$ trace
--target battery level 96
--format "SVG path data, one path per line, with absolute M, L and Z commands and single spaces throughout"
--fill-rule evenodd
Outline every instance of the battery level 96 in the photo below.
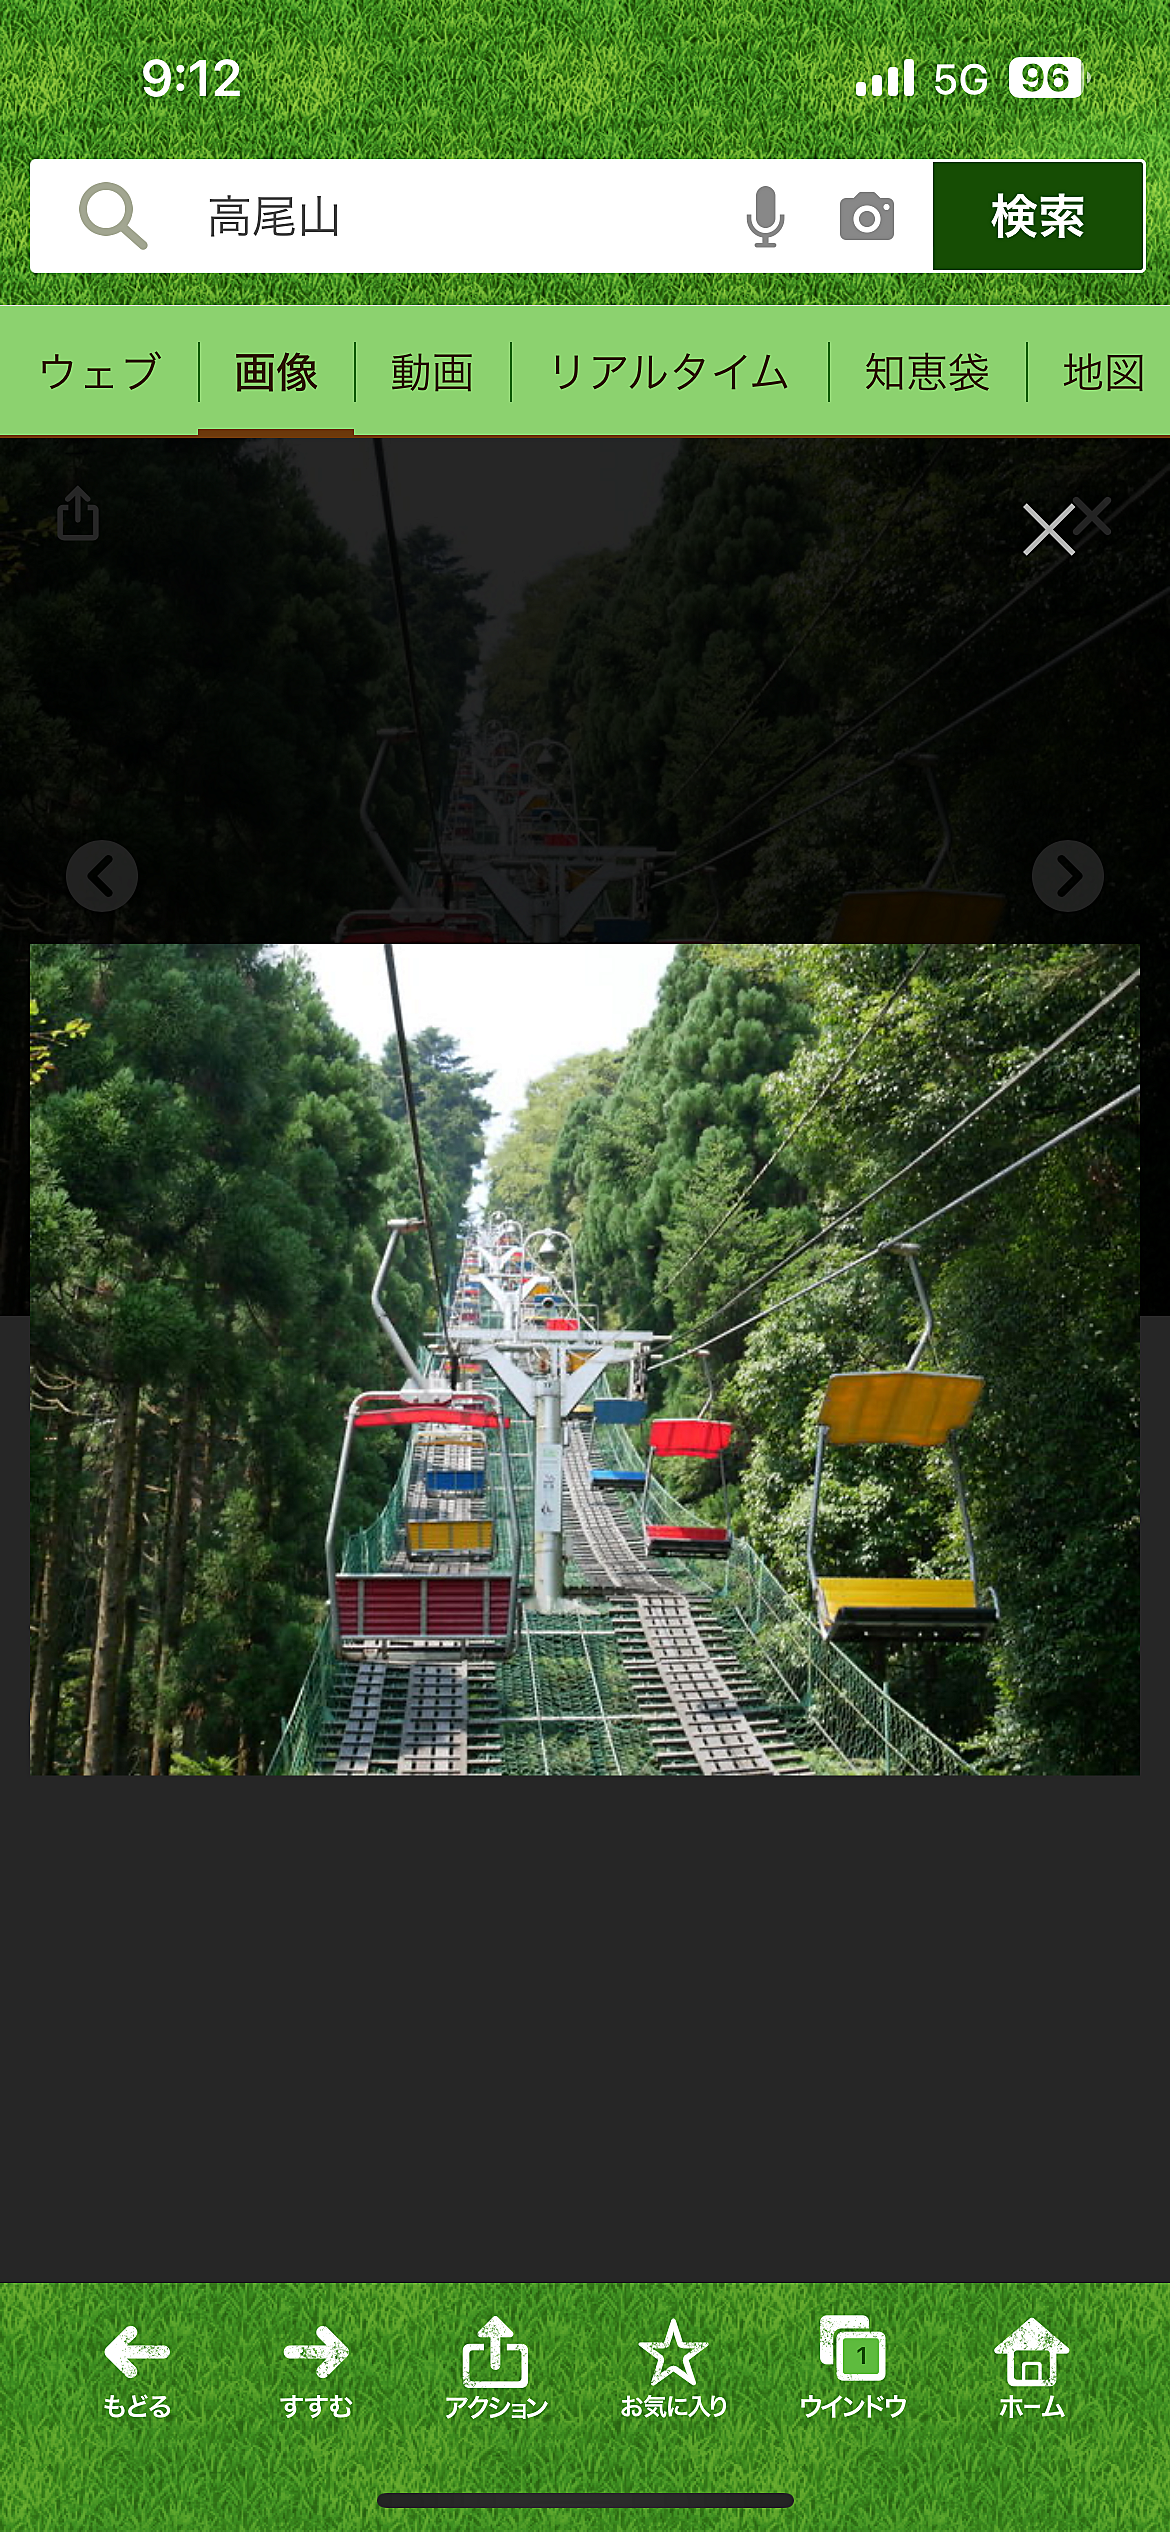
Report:
M 1009 67 L 1009 91 L 1014 97 L 1038 99 L 1075 98 L 1082 94 L 1084 83 L 1084 64 L 1078 57 L 1050 57 L 1030 56 L 1013 58 Z

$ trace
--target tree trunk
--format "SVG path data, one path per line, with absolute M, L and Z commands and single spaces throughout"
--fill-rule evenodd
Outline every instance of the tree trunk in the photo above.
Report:
M 156 1656 L 155 1710 L 150 1773 L 157 1776 L 167 1772 L 173 1734 L 167 1716 L 169 1675 L 182 1621 L 198 1405 L 198 1394 L 194 1381 L 188 1385 L 178 1430 L 173 1474 L 165 1576 L 161 1599 Z
M 113 1769 L 118 1775 L 128 1772 L 133 1667 L 139 1627 L 147 1484 L 153 1434 L 153 1421 L 145 1414 L 140 1421 L 137 1451 L 137 1466 L 126 1585 L 124 1630 L 115 1711 Z
M 30 1769 L 35 1775 L 49 1772 L 52 1757 L 50 1728 L 55 1706 L 53 1690 L 60 1649 L 66 1580 L 68 1575 L 78 1464 L 73 1442 L 73 1420 L 66 1400 L 58 1410 L 54 1443 L 51 1499 L 40 1596 L 39 1628 L 30 1713 Z
M 219 1437 L 215 1410 L 209 1413 L 196 1484 L 197 1523 L 195 1537 L 195 1554 L 200 1560 L 210 1547 L 215 1514 L 215 1492 L 216 1456 Z
M 83 1769 L 83 1775 L 102 1775 L 111 1771 L 115 1696 L 123 1630 L 131 1493 L 139 1392 L 138 1383 L 125 1383 L 119 1392 L 112 1453 L 109 1503 L 106 1526 Z
M 5 1317 L 28 1313 L 28 1131 L 29 1065 L 25 1042 L 25 1010 L 28 986 L 28 947 L 14 928 L 0 931 L 0 1311 Z

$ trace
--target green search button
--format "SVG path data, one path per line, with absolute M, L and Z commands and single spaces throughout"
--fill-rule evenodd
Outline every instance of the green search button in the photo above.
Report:
M 974 160 L 933 162 L 934 271 L 1070 273 L 1143 271 L 1145 266 L 1145 162 L 1141 160 L 1043 161 Z

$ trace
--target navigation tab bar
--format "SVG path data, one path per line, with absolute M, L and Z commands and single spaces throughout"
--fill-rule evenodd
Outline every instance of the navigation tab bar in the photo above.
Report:
M 1161 310 L 1096 304 L 1041 308 L 934 306 L 770 307 L 751 305 L 495 306 L 394 304 L 372 308 L 271 305 L 165 307 L 133 304 L 9 308 L 0 314 L 9 431 L 76 442 L 106 435 L 364 433 L 434 437 L 486 434 L 659 435 L 1150 435 L 1165 412 L 1169 355 Z M 98 533 L 88 486 L 66 480 L 57 534 L 79 542 Z

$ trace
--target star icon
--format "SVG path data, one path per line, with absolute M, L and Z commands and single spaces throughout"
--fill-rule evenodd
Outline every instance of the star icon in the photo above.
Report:
M 677 2376 L 696 2388 L 690 2361 L 707 2346 L 707 2342 L 684 2342 L 681 2338 L 676 2320 L 672 2319 L 664 2339 L 659 2342 L 639 2342 L 646 2352 L 654 2356 L 656 2367 L 651 2390 L 668 2374 Z M 677 2364 L 665 2362 L 665 2351 L 673 2344 L 683 2361 Z

